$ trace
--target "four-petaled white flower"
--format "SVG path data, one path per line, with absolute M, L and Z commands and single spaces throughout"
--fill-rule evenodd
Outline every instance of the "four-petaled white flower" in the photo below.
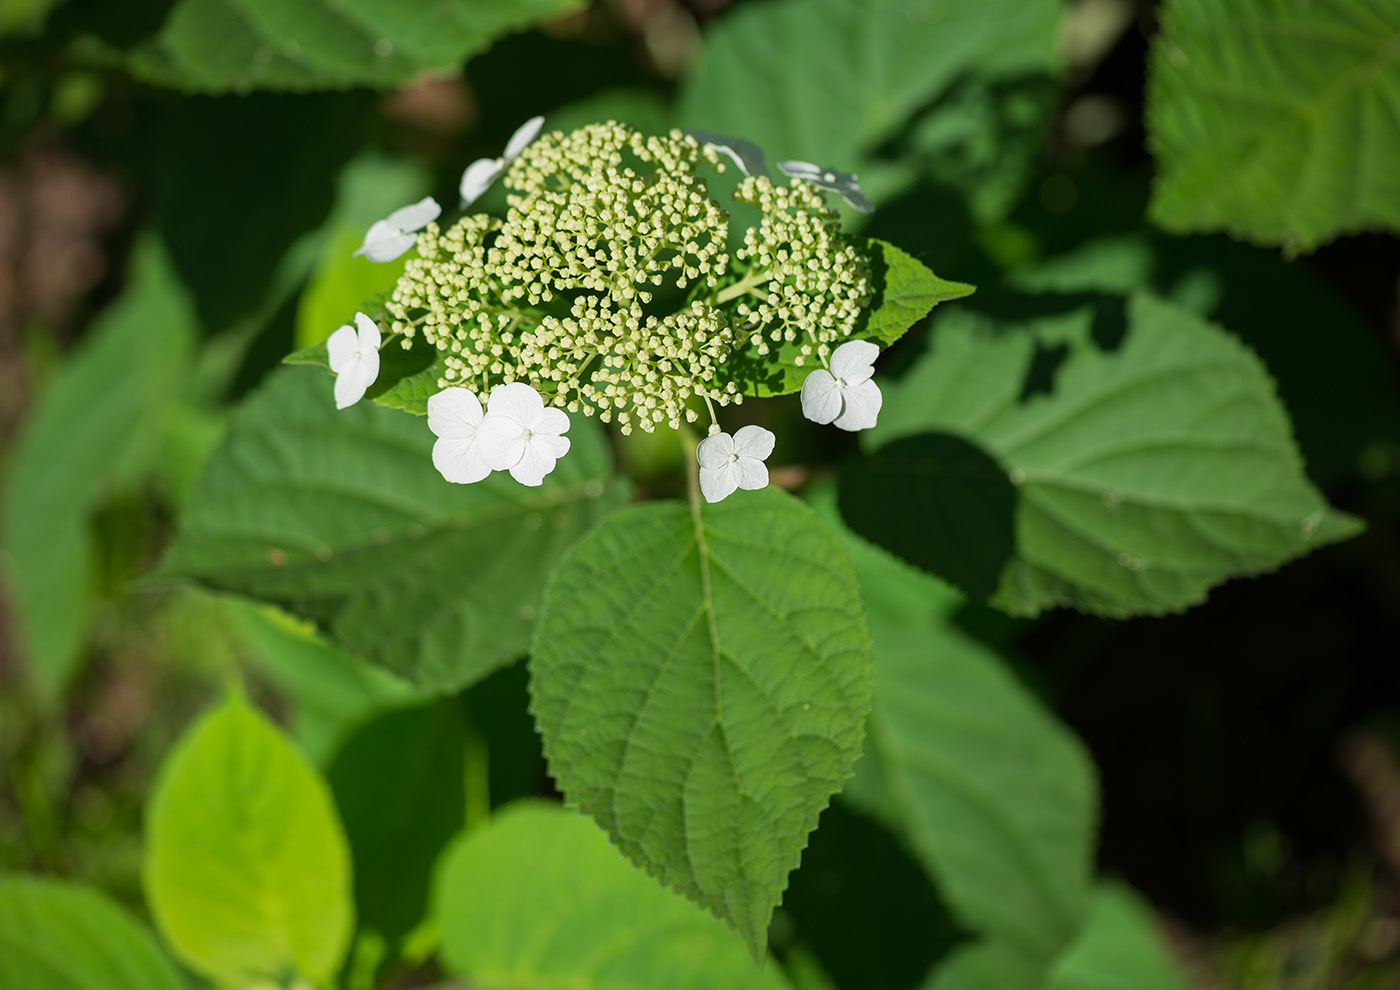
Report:
M 416 203 L 396 210 L 383 220 L 378 221 L 370 227 L 360 248 L 355 252 L 353 256 L 365 256 L 372 262 L 386 262 L 394 260 L 406 252 L 417 240 L 416 232 L 441 215 L 441 206 L 431 197 L 426 197 Z
M 534 388 L 520 381 L 495 387 L 489 395 L 486 415 L 475 431 L 475 439 L 485 464 L 493 470 L 508 470 L 516 481 L 528 486 L 538 486 L 554 468 L 557 460 L 570 450 L 570 440 L 562 435 L 570 426 L 567 414 L 561 409 L 545 406 L 542 397 Z
M 435 443 L 432 454 L 433 463 L 447 481 L 457 483 L 473 483 L 482 480 L 492 472 L 482 455 L 476 435 L 484 419 L 482 406 L 476 395 L 466 388 L 450 387 L 430 397 L 427 403 L 428 424 L 431 431 L 439 438 Z
M 785 161 L 777 163 L 779 170 L 788 176 L 806 180 L 823 189 L 839 193 L 848 205 L 861 212 L 868 214 L 874 211 L 873 205 L 860 188 L 855 174 L 820 167 L 814 164 L 800 161 Z
M 843 430 L 854 431 L 874 427 L 882 404 L 882 393 L 872 379 L 874 361 L 879 352 L 878 346 L 868 341 L 849 341 L 834 350 L 830 359 L 830 370 L 818 369 L 811 372 L 804 381 L 801 391 L 802 414 L 808 419 L 821 424 L 832 423 Z
M 461 206 L 467 207 L 483 194 L 537 136 L 544 122 L 544 116 L 536 116 L 527 121 L 516 130 L 507 145 L 504 154 L 499 158 L 480 159 L 470 164 L 463 173 L 460 183 Z
M 381 338 L 377 324 L 363 313 L 356 313 L 354 318 L 358 329 L 347 324 L 342 326 L 332 333 L 327 342 L 330 369 L 335 373 L 334 395 L 338 409 L 343 409 L 357 402 L 378 376 L 380 364 L 379 349 Z
M 733 139 L 700 130 L 690 130 L 685 132 L 702 144 L 708 144 L 731 159 L 745 176 L 768 175 L 762 149 L 754 143 L 745 139 Z
M 713 503 L 722 500 L 739 488 L 754 490 L 766 487 L 768 483 L 768 471 L 763 461 L 772 453 L 775 442 L 775 434 L 754 424 L 738 430 L 733 436 L 723 432 L 713 434 L 700 441 L 695 452 L 699 466 L 699 484 L 706 501 Z

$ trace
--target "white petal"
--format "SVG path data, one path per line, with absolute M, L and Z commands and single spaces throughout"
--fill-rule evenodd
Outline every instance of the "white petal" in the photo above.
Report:
M 543 399 L 534 388 L 523 382 L 514 382 L 494 387 L 488 398 L 488 411 L 493 416 L 506 418 L 512 421 L 518 430 L 531 429 L 543 410 Z
M 531 437 L 530 442 L 533 446 L 538 446 L 556 459 L 563 457 L 570 450 L 571 442 L 567 437 L 538 433 Z
M 418 238 L 416 234 L 402 232 L 388 227 L 386 221 L 379 221 L 367 233 L 365 243 L 356 255 L 363 255 L 373 262 L 381 263 L 395 260 L 411 248 Z
M 378 350 L 367 350 L 361 352 L 357 367 L 353 367 L 348 373 L 352 375 L 357 375 L 366 390 L 377 378 L 380 368 L 380 356 Z
M 721 501 L 737 489 L 739 481 L 739 476 L 734 464 L 725 459 L 719 467 L 711 468 L 701 467 L 699 474 L 699 482 L 702 494 L 707 502 L 713 503 Z
M 463 207 L 468 206 L 481 196 L 490 186 L 504 169 L 500 159 L 479 159 L 468 166 L 461 177 L 459 189 Z
M 372 380 L 366 382 L 359 372 L 359 361 L 353 363 L 337 376 L 334 386 L 334 393 L 337 409 L 343 409 L 360 401 Z
M 830 358 L 830 366 L 831 374 L 849 386 L 860 384 L 873 376 L 873 363 L 879 353 L 879 347 L 870 341 L 854 340 L 842 344 L 833 351 Z
M 871 379 L 844 390 L 844 407 L 840 415 L 834 421 L 834 425 L 844 430 L 855 431 L 875 427 L 882 404 L 882 394 L 877 384 Z
M 415 203 L 392 212 L 385 221 L 391 228 L 404 232 L 418 231 L 441 214 L 441 207 L 430 195 Z
M 716 470 L 729 463 L 729 455 L 734 453 L 734 438 L 728 434 L 722 432 L 708 436 L 699 442 L 696 451 L 697 460 L 702 470 Z
M 440 438 L 455 439 L 470 439 L 474 436 L 484 417 L 482 406 L 476 395 L 466 388 L 451 387 L 437 393 L 429 398 L 427 404 L 428 424 L 431 431 Z
M 535 414 L 528 427 L 537 435 L 550 435 L 557 436 L 568 431 L 571 425 L 567 413 L 556 407 L 545 407 Z
M 825 171 L 815 164 L 800 161 L 790 160 L 777 163 L 778 169 L 785 175 L 812 181 L 819 180 Z
M 734 439 L 734 451 L 742 458 L 753 458 L 763 461 L 774 451 L 775 436 L 771 431 L 756 425 L 747 425 L 736 432 Z
M 736 464 L 739 487 L 749 490 L 762 489 L 768 485 L 769 477 L 767 468 L 761 460 L 750 457 L 741 457 Z
M 507 145 L 501 162 L 507 165 L 515 160 L 536 137 L 543 126 L 544 116 L 537 116 L 528 120 L 516 130 Z
M 718 151 L 729 157 L 745 176 L 764 175 L 768 174 L 764 161 L 764 153 L 759 146 L 749 140 L 728 138 L 708 132 L 696 130 L 685 131 L 700 143 L 712 145 Z
M 377 353 L 381 345 L 381 334 L 377 323 L 362 312 L 357 312 L 354 317 L 358 331 L 358 341 L 362 352 L 373 351 Z
M 816 369 L 810 373 L 804 381 L 801 392 L 801 403 L 804 417 L 814 422 L 822 424 L 831 423 L 840 414 L 842 406 L 841 388 L 834 377 L 824 369 Z
M 472 483 L 482 480 L 492 472 L 482 457 L 474 438 L 442 437 L 435 442 L 432 453 L 433 464 L 447 481 L 455 483 Z
M 521 484 L 532 487 L 539 486 L 542 482 L 544 477 L 554 469 L 557 459 L 545 444 L 537 443 L 533 440 L 525 442 L 524 452 L 518 461 L 509 469 L 512 477 Z
M 329 368 L 338 375 L 347 369 L 354 358 L 354 354 L 360 350 L 359 339 L 354 327 L 347 325 L 343 325 L 331 334 L 327 341 Z
M 515 466 L 525 453 L 526 442 L 521 424 L 510 418 L 489 410 L 476 430 L 476 440 L 484 461 L 494 470 L 507 470 Z
M 874 206 L 855 182 L 856 177 L 852 176 L 850 185 L 840 190 L 843 199 L 850 207 L 864 214 L 870 214 L 874 212 Z

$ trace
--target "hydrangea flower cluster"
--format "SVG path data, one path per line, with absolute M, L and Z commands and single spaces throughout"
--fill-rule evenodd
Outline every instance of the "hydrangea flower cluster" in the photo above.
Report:
M 433 462 L 448 480 L 469 483 L 504 470 L 524 484 L 537 486 L 569 448 L 567 410 L 617 423 L 622 433 L 681 425 L 745 397 L 730 358 L 780 352 L 789 364 L 817 366 L 802 388 L 807 418 L 852 430 L 874 425 L 880 394 L 871 377 L 876 345 L 848 340 L 871 296 L 869 260 L 843 233 L 823 191 L 836 191 L 858 210 L 870 208 L 853 175 L 793 162 L 779 163 L 790 183 L 774 184 L 756 145 L 697 132 L 647 136 L 614 122 L 541 135 L 538 117 L 518 129 L 501 158 L 475 161 L 462 176 L 462 201 L 468 205 L 500 178 L 508 189 L 506 218 L 470 213 L 442 230 L 431 198 L 396 212 L 373 227 L 360 253 L 384 261 L 417 247 L 386 304 L 389 331 L 408 349 L 419 339 L 442 351 L 439 393 L 428 402 L 429 426 L 438 438 Z M 715 502 L 739 488 L 764 487 L 774 436 L 758 427 L 745 427 L 732 437 L 714 425 L 697 452 L 703 496 Z M 339 402 L 372 383 L 361 336 L 346 326 L 331 351 Z M 732 195 L 757 220 L 732 237 L 731 214 L 710 198 L 704 168 L 722 174 L 729 165 L 743 174 Z

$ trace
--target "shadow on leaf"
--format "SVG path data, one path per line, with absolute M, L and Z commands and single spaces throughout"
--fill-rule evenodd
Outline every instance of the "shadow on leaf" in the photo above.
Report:
M 974 600 L 988 599 L 998 588 L 1004 567 L 1014 554 L 1017 493 L 1004 468 L 982 449 L 952 434 L 929 433 L 897 439 L 863 460 L 847 462 L 839 473 L 839 511 L 853 531 L 920 568 L 954 583 Z

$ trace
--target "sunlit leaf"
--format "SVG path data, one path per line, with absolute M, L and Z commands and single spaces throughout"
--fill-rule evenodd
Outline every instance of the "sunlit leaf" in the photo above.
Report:
M 905 835 L 957 919 L 975 939 L 938 967 L 927 986 L 943 990 L 1037 985 L 1051 961 L 1075 937 L 1085 912 L 1098 807 L 1092 765 L 1076 739 L 1018 682 L 995 651 L 955 624 L 952 616 L 965 599 L 950 586 L 914 570 L 883 551 L 848 535 L 847 542 L 868 610 L 874 653 L 874 702 L 865 754 L 844 796 L 891 823 Z
M 1031 614 L 1060 604 L 1111 616 L 1178 611 L 1201 601 L 1211 587 L 1233 576 L 1263 573 L 1303 553 L 1359 532 L 1357 520 L 1331 509 L 1307 480 L 1282 407 L 1259 360 L 1228 334 L 1193 315 L 1149 296 L 1135 296 L 1124 306 L 1079 306 L 1037 319 L 997 321 L 962 310 L 936 324 L 929 352 L 907 376 L 887 387 L 880 425 L 869 435 L 870 459 L 842 471 L 841 512 L 854 529 L 927 569 L 939 572 L 1015 614 Z M 985 451 L 1014 488 L 1010 512 L 988 513 L 969 504 L 954 517 L 921 517 L 914 493 L 956 467 L 908 438 L 932 431 L 949 434 Z M 942 568 L 928 548 L 937 532 L 957 539 L 956 549 L 968 563 L 961 569 Z M 994 589 L 964 579 L 968 568 L 990 558 L 998 568 Z
M 0 986 L 25 990 L 80 990 L 99 987 L 103 990 L 180 990 L 185 985 L 147 930 L 107 896 L 92 888 L 60 881 L 12 875 L 0 878 Z
M 482 827 L 468 832 L 447 853 L 438 878 L 435 905 L 447 965 L 479 987 L 529 986 L 538 990 L 780 990 L 786 985 L 777 966 L 755 967 L 740 939 L 715 918 L 636 869 L 609 843 L 608 837 L 586 818 L 556 806 L 530 803 L 513 805 Z
M 222 92 L 260 88 L 303 91 L 361 86 L 384 89 L 397 87 L 426 72 L 453 72 L 469 57 L 487 47 L 499 36 L 579 8 L 580 0 L 461 0 L 446 5 L 428 0 L 176 0 L 159 34 L 130 55 L 133 70 L 148 81 L 195 91 Z
M 1156 220 L 1174 231 L 1223 229 L 1254 241 L 1306 252 L 1342 233 L 1400 225 L 1400 55 L 1400 7 L 1391 0 L 1243 0 L 1226 4 L 1205 0 L 1173 0 L 1163 6 L 1163 29 L 1153 44 L 1150 62 L 1147 117 L 1150 142 L 1160 169 L 1151 211 Z
M 532 659 L 532 695 L 550 769 L 570 803 L 592 815 L 631 859 L 738 928 L 756 956 L 761 954 L 769 919 L 822 808 L 850 773 L 859 749 L 869 697 L 868 641 L 859 596 L 844 550 L 826 525 L 792 497 L 772 489 L 739 492 L 723 503 L 696 509 L 674 502 L 649 503 L 617 512 L 581 541 L 560 566 L 551 584 Z
M 523 488 L 503 472 L 473 486 L 446 483 L 430 461 L 434 438 L 423 419 L 363 402 L 342 411 L 334 408 L 329 377 L 311 368 L 287 368 L 273 375 L 241 410 L 186 507 L 164 571 L 274 603 L 317 623 L 332 642 L 423 687 L 446 691 L 472 682 L 526 650 L 548 572 L 563 551 L 627 495 L 613 479 L 606 441 L 594 421 L 573 416 L 571 451 L 539 488 Z
M 1085 924 L 1077 940 L 1058 960 L 1045 985 L 1046 990 L 1119 990 L 1129 986 L 1135 990 L 1186 990 L 1190 986 L 1168 953 L 1158 922 L 1150 910 L 1130 889 L 1114 884 L 1104 884 L 1095 889 Z
M 161 933 L 187 966 L 212 979 L 242 986 L 252 976 L 273 977 L 291 971 L 315 981 L 326 981 L 340 968 L 354 924 L 349 851 L 328 788 L 305 759 L 262 715 L 236 694 L 200 719 L 184 736 L 166 760 L 148 806 L 143 878 L 146 894 Z

